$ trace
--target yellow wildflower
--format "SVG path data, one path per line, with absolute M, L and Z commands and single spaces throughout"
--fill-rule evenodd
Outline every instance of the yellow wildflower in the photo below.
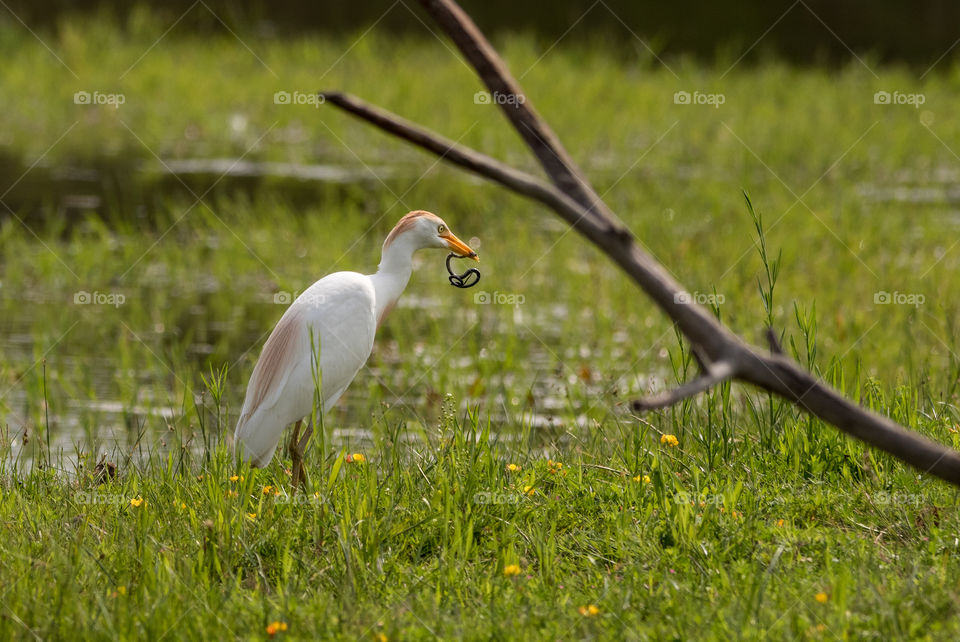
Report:
M 262 492 L 265 496 L 266 495 L 271 493 L 273 487 L 270 485 L 265 485 L 263 488 Z
M 278 621 L 274 621 L 267 625 L 266 630 L 267 636 L 273 637 L 279 632 L 283 632 L 287 631 L 288 627 L 287 622 Z
M 521 470 L 521 466 L 511 463 L 506 466 L 506 470 L 509 472 L 517 472 Z
M 588 605 L 579 607 L 578 610 L 581 615 L 585 617 L 590 617 L 595 616 L 600 613 L 599 607 L 594 604 L 590 604 Z
M 633 481 L 639 483 L 641 482 L 647 484 L 651 483 L 651 478 L 647 475 L 641 474 L 633 477 Z
M 523 490 L 524 494 L 531 496 L 535 495 L 535 488 L 532 486 L 526 485 L 528 486 L 524 486 Z
M 671 434 L 665 434 L 661 436 L 660 443 L 665 444 L 671 447 L 678 446 L 679 442 L 676 436 Z
M 365 456 L 361 453 L 355 453 L 346 455 L 346 463 L 365 463 Z
M 785 520 L 783 519 L 779 519 L 776 524 L 779 527 L 783 527 L 785 524 Z
M 229 481 L 232 482 L 236 482 L 239 480 L 239 476 L 237 475 L 233 475 L 229 477 Z
M 145 503 L 145 502 L 139 495 L 138 497 L 130 499 L 130 502 L 131 506 L 135 507 L 139 507 Z
M 253 512 L 251 513 L 247 513 L 247 517 L 252 521 L 256 519 L 257 515 L 257 513 Z
M 387 637 L 384 633 L 380 632 L 375 632 L 373 638 L 378 642 L 388 642 L 388 638 Z
M 825 603 L 829 600 L 829 596 L 824 592 L 820 592 L 815 595 L 815 597 L 816 601 L 820 603 Z
M 512 577 L 521 574 L 521 567 L 517 564 L 510 564 L 505 566 L 503 572 L 504 576 L 508 577 Z

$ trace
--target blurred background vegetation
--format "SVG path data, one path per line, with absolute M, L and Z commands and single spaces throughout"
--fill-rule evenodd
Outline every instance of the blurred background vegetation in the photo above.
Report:
M 527 0 L 464 0 L 461 5 L 488 35 L 525 33 L 550 44 L 562 37 L 631 50 L 637 46 L 634 35 L 647 41 L 658 54 L 672 56 L 687 54 L 711 60 L 718 56 L 739 56 L 744 49 L 764 36 L 751 55 L 752 59 L 773 55 L 802 64 L 835 64 L 846 60 L 854 53 L 868 53 L 883 61 L 930 65 L 956 44 L 960 4 L 947 0 L 920 0 L 913 2 L 857 0 L 688 0 L 676 2 L 653 0 L 554 0 L 548 4 Z M 392 0 L 306 3 L 294 0 L 232 2 L 228 0 L 176 0 L 153 4 L 160 17 L 178 21 L 178 28 L 200 33 L 221 31 L 226 28 L 269 35 L 313 33 L 340 34 L 346 31 L 365 30 L 375 23 L 379 29 L 422 36 L 425 21 L 417 3 Z M 136 12 L 139 4 L 121 0 L 16 0 L 5 5 L 32 27 L 52 27 L 83 14 L 110 17 L 124 21 Z

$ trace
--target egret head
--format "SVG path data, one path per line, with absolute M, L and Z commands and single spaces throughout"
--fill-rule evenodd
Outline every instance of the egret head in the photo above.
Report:
M 444 221 L 434 214 L 423 210 L 417 210 L 409 213 L 402 218 L 389 234 L 384 244 L 384 251 L 394 243 L 400 239 L 418 249 L 435 248 L 449 250 L 460 256 L 479 260 L 476 253 L 466 244 L 454 235 Z

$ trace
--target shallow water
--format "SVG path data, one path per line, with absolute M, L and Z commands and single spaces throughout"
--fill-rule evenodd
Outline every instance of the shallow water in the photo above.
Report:
M 179 381 L 190 373 L 207 372 L 209 362 L 222 363 L 216 353 L 228 335 L 231 369 L 223 397 L 229 401 L 222 424 L 224 435 L 230 434 L 252 365 L 238 355 L 247 350 L 256 355 L 284 306 L 274 305 L 270 293 L 252 290 L 236 296 L 259 302 L 268 309 L 264 321 L 253 324 L 238 316 L 226 321 L 207 305 L 190 302 L 199 293 L 207 297 L 222 296 L 225 285 L 209 278 L 181 286 L 151 271 L 150 287 L 164 292 L 171 310 L 185 309 L 194 335 L 203 339 L 185 344 L 185 363 L 168 364 L 164 346 L 169 329 L 162 322 L 152 327 L 117 327 L 117 331 L 134 333 L 156 361 L 140 367 L 120 361 L 120 354 L 107 347 L 70 340 L 71 319 L 64 317 L 59 325 L 68 337 L 38 337 L 33 327 L 38 316 L 63 316 L 62 301 L 71 296 L 64 288 L 31 289 L 28 304 L 0 320 L 0 351 L 18 369 L 2 399 L 7 410 L 0 419 L 9 429 L 12 447 L 8 465 L 29 466 L 40 458 L 37 439 L 54 453 L 54 461 L 68 471 L 77 463 L 80 452 L 121 462 L 185 446 L 196 453 L 208 445 L 196 424 L 197 408 L 203 406 L 209 421 L 214 415 L 212 402 L 198 381 Z M 535 338 L 522 360 L 482 376 L 481 363 L 506 359 L 495 347 L 449 354 L 445 348 L 423 341 L 401 347 L 391 336 L 379 336 L 371 359 L 325 421 L 328 446 L 362 450 L 374 444 L 377 435 L 400 422 L 408 424 L 400 443 L 413 451 L 425 444 L 425 434 L 435 434 L 445 400 L 443 391 L 433 389 L 412 363 L 441 367 L 462 396 L 454 401 L 459 417 L 480 410 L 482 423 L 490 422 L 492 439 L 512 444 L 529 430 L 530 440 L 545 448 L 566 443 L 572 434 L 589 431 L 596 412 L 627 417 L 627 408 L 614 403 L 609 393 L 663 386 L 654 378 L 632 375 L 617 379 L 614 371 L 602 376 L 588 367 L 576 370 L 560 364 L 566 359 L 588 362 L 595 357 L 590 346 L 565 346 L 562 321 L 570 313 L 565 305 L 557 304 L 543 309 L 507 313 Z M 398 307 L 426 318 L 443 318 L 445 305 L 441 299 L 411 291 L 402 298 Z M 455 324 L 484 335 L 503 331 L 473 310 L 465 310 Z M 46 406 L 42 381 L 60 390 Z M 381 401 L 372 403 L 367 391 L 373 385 L 379 390 Z M 627 336 L 622 333 L 618 338 L 627 350 Z M 574 384 L 581 391 L 576 396 L 568 393 Z M 140 305 L 134 298 L 124 305 Z M 192 391 L 183 397 L 184 385 Z

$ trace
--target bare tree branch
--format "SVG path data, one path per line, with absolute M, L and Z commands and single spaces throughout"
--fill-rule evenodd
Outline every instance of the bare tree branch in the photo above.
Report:
M 779 395 L 813 415 L 859 439 L 940 478 L 960 487 L 960 454 L 848 400 L 782 354 L 775 332 L 767 332 L 772 354 L 751 347 L 725 327 L 707 309 L 692 303 L 686 291 L 637 243 L 632 233 L 620 224 L 573 163 L 555 135 L 535 111 L 532 102 L 508 72 L 501 59 L 465 13 L 451 0 L 420 0 L 423 5 L 444 28 L 491 91 L 525 97 L 523 101 L 497 102 L 539 161 L 553 185 L 511 167 L 349 95 L 333 92 L 323 93 L 328 102 L 446 160 L 548 206 L 611 258 L 673 321 L 690 342 L 703 374 L 662 396 L 637 402 L 640 408 L 664 407 L 699 393 L 726 380 L 739 380 Z
M 600 222 L 620 228 L 612 213 L 586 179 L 562 145 L 559 139 L 539 115 L 496 51 L 468 15 L 454 2 L 439 0 L 421 0 L 421 4 L 444 29 L 477 72 L 492 94 L 494 100 L 538 159 L 553 183 L 589 212 L 598 214 Z
M 632 401 L 631 407 L 637 412 L 653 410 L 670 406 L 707 390 L 722 382 L 733 378 L 735 371 L 733 365 L 727 362 L 720 362 L 710 366 L 700 375 L 671 390 L 654 397 Z
M 538 201 L 551 208 L 574 227 L 586 235 L 604 235 L 607 229 L 597 224 L 593 216 L 585 215 L 583 208 L 568 195 L 541 179 L 513 168 L 487 155 L 461 145 L 386 111 L 371 105 L 351 95 L 338 92 L 321 92 L 325 101 L 377 126 L 381 129 L 435 154 L 445 160 L 499 183 L 517 193 Z

